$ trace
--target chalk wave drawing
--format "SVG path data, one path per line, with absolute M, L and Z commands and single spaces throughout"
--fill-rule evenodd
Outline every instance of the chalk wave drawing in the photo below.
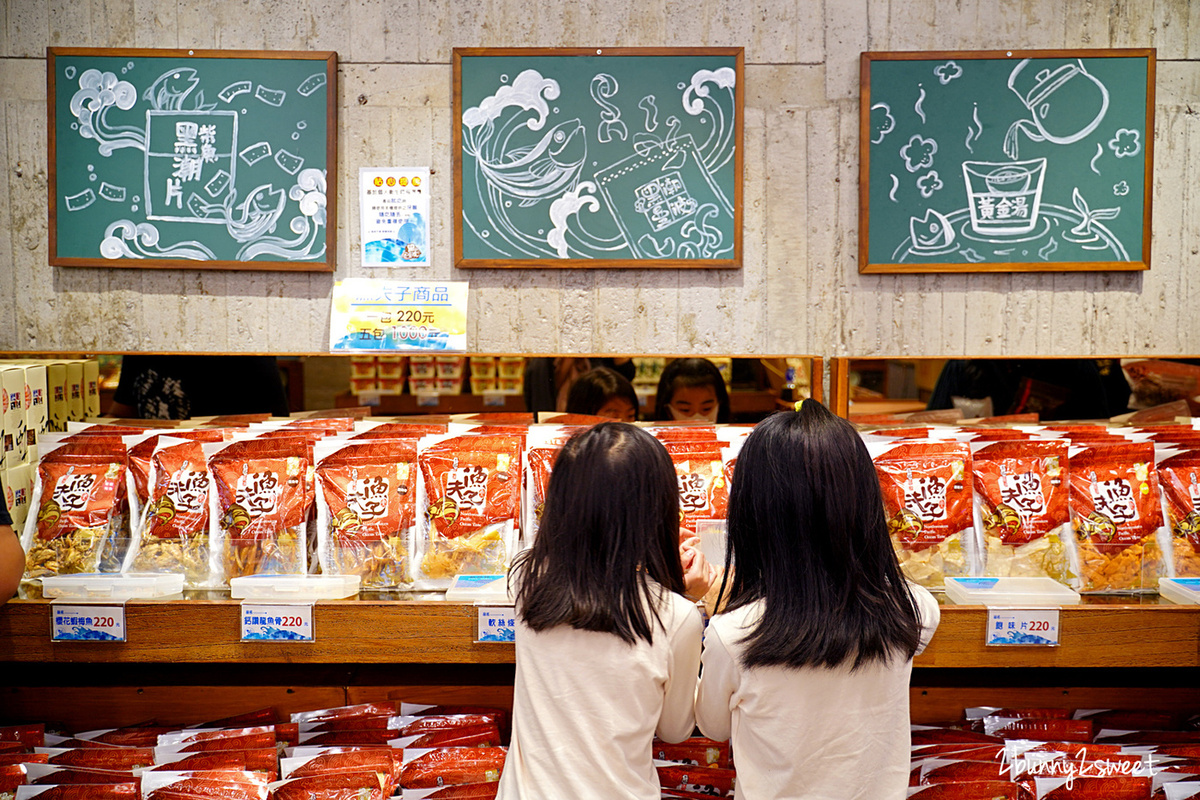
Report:
M 220 226 L 239 261 L 266 255 L 285 260 L 320 259 L 325 249 L 319 234 L 325 227 L 326 186 L 324 169 L 303 168 L 306 158 L 264 139 L 239 147 L 239 134 L 245 109 L 228 107 L 244 95 L 269 108 L 274 115 L 287 112 L 289 91 L 241 79 L 230 82 L 227 77 L 210 90 L 214 102 L 206 102 L 203 59 L 195 66 L 177 66 L 160 72 L 140 91 L 133 81 L 93 67 L 82 71 L 69 104 L 79 137 L 94 142 L 99 156 L 112 157 L 120 150 L 142 150 L 141 175 L 126 175 L 128 163 L 114 169 L 113 181 L 102 181 L 99 196 L 118 209 L 97 246 L 104 258 L 173 258 L 210 261 L 219 258 L 209 244 L 195 240 L 186 233 L 191 225 L 194 233 Z M 322 112 L 326 76 L 321 72 L 307 77 L 296 90 L 301 97 L 316 95 Z M 138 196 L 126 207 L 127 183 L 145 187 L 145 221 L 119 216 L 137 210 Z M 96 198 L 90 188 L 64 197 L 68 211 L 77 212 L 93 206 Z M 290 211 L 288 228 L 296 238 L 281 238 L 275 234 Z M 290 123 L 298 131 L 306 131 L 311 121 L 301 118 Z M 163 240 L 169 235 L 179 239 L 169 243 Z
M 733 207 L 718 177 L 729 173 L 737 145 L 734 138 L 736 73 L 732 68 L 692 69 L 651 93 L 623 72 L 616 57 L 565 96 L 562 82 L 544 65 L 522 69 L 512 79 L 500 74 L 493 92 L 462 112 L 463 237 L 485 257 L 561 259 L 712 259 L 733 257 L 734 237 L 732 233 Z M 660 109 L 676 103 L 681 113 L 660 117 Z

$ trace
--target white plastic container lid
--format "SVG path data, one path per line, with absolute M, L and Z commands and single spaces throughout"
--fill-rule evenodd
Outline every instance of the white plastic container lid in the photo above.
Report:
M 948 599 L 957 604 L 993 606 L 1058 606 L 1080 604 L 1080 593 L 1048 577 L 991 577 L 949 578 L 945 578 L 945 592 Z
M 360 575 L 299 575 L 257 574 L 230 579 L 231 597 L 235 599 L 260 599 L 306 601 L 349 598 L 359 594 Z
M 445 593 L 445 600 L 453 602 L 490 603 L 498 605 L 512 604 L 513 600 L 509 594 L 507 575 L 501 574 L 460 574 L 455 576 L 450 586 Z
M 185 576 L 181 573 L 137 573 L 117 574 L 83 573 L 43 577 L 42 581 L 43 597 L 55 599 L 71 599 L 75 600 L 98 599 L 122 601 L 132 599 L 151 599 L 181 595 Z
M 1159 594 L 1175 603 L 1182 604 L 1200 604 L 1200 578 L 1159 578 Z

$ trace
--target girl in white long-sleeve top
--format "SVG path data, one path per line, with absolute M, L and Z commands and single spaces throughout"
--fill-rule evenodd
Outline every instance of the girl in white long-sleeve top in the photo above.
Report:
M 572 437 L 558 454 L 552 470 L 537 539 L 516 561 L 510 574 L 516 588 L 516 669 L 512 739 L 499 785 L 498 800 L 659 799 L 660 789 L 650 747 L 655 734 L 672 743 L 688 737 L 694 729 L 693 705 L 699 664 L 702 621 L 694 602 L 683 596 L 689 584 L 696 598 L 707 591 L 711 576 L 702 555 L 688 552 L 688 575 L 680 561 L 678 487 L 672 462 L 663 446 L 648 433 L 626 423 L 604 423 Z
M 898 800 L 905 797 L 910 759 L 909 682 L 912 659 L 929 642 L 941 616 L 930 592 L 903 579 L 888 534 L 878 480 L 868 452 L 853 427 L 815 401 L 806 399 L 796 412 L 778 413 L 759 424 L 742 445 L 730 488 L 724 611 L 713 618 L 705 634 L 696 715 L 700 730 L 710 738 L 730 741 L 737 774 L 736 797 L 752 800 Z

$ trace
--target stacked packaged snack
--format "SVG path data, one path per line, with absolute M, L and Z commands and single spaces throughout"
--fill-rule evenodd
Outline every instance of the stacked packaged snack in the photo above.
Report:
M 1164 516 L 1171 532 L 1171 546 L 1170 567 L 1176 577 L 1200 577 L 1200 452 L 1188 452 L 1162 460 L 1158 465 L 1158 475 L 1163 497 Z

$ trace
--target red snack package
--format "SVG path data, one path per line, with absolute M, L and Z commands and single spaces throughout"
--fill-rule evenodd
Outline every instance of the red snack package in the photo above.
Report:
M 127 564 L 128 571 L 143 572 L 183 572 L 186 587 L 199 588 L 211 584 L 211 564 L 209 540 L 209 474 L 201 443 L 197 440 L 174 443 L 167 439 L 151 454 L 147 494 Z
M 496 747 L 486 748 L 467 747 L 463 748 L 445 748 L 429 750 L 408 750 L 404 752 L 400 783 L 403 788 L 429 788 L 455 784 L 498 782 L 504 763 L 507 748 Z
M 1028 786 L 1032 786 L 1036 800 L 1151 800 L 1152 792 L 1152 779 L 1148 777 L 1123 777 L 1093 778 L 1065 777 L 1061 778 L 1043 777 L 1036 778 L 1030 783 L 1022 782 Z
M 222 556 L 224 582 L 231 578 L 260 573 L 294 574 L 306 572 L 306 524 L 312 495 L 309 487 L 310 449 L 305 439 L 292 437 L 235 441 L 225 444 L 205 444 L 204 449 L 215 495 L 210 523 L 210 542 Z
M 735 774 L 733 770 L 710 767 L 672 764 L 668 765 L 655 765 L 661 787 L 682 797 L 734 797 Z
M 44 746 L 45 736 L 45 725 L 40 723 L 22 725 L 0 726 L 0 743 L 17 743 L 26 748 L 40 747 Z
M 445 730 L 477 728 L 480 726 L 497 725 L 497 719 L 495 715 L 487 714 L 448 714 L 446 715 L 424 715 L 413 717 L 400 717 L 393 720 L 392 725 L 401 737 Z
M 260 773 L 228 770 L 203 770 L 199 771 L 153 771 L 142 774 L 142 795 L 145 800 L 189 800 L 194 797 L 219 798 L 223 800 L 267 800 L 269 793 L 267 781 Z
M 407 716 L 435 716 L 459 714 L 486 714 L 495 718 L 500 729 L 502 736 L 506 736 L 510 727 L 511 717 L 511 710 L 497 707 L 466 705 L 427 704 L 408 702 L 401 702 L 399 706 L 400 714 Z
M 42 753 L 12 752 L 14 753 L 0 753 L 0 767 L 4 767 L 17 765 L 25 763 L 49 763 L 49 755 Z
M 501 745 L 500 729 L 494 724 L 483 725 L 437 730 L 424 733 L 405 735 L 389 742 L 390 746 L 402 748 L 429 749 L 445 747 L 493 747 Z
M 344 730 L 309 732 L 304 732 L 299 735 L 299 743 L 308 746 L 341 745 L 358 745 L 385 746 L 396 737 L 395 731 L 385 728 L 361 730 Z
M 961 782 L 934 784 L 920 787 L 908 794 L 908 800 L 1033 800 L 1032 794 L 1020 784 L 1007 781 L 970 781 Z
M 311 723 L 320 721 L 339 720 L 360 717 L 392 716 L 398 712 L 397 703 L 378 702 L 293 713 L 290 718 L 292 723 Z
M 506 572 L 518 525 L 520 506 L 521 458 L 525 436 L 513 432 L 460 436 L 428 437 L 420 441 L 418 458 L 421 474 L 418 504 L 417 584 L 425 588 L 446 588 L 453 577 L 461 573 L 499 574 Z
M 323 800 L 382 800 L 391 794 L 390 776 L 371 771 L 352 771 L 350 772 L 324 773 L 292 778 L 272 785 L 270 797 L 274 800 L 312 800 L 317 797 Z
M 983 719 L 985 733 L 1008 739 L 1020 739 L 1040 741 L 1079 742 L 1091 742 L 1094 737 L 1095 730 L 1093 724 L 1086 720 L 1058 719 L 1019 719 L 989 716 Z
M 139 785 L 135 782 L 115 784 L 94 784 L 52 785 L 37 787 L 28 787 L 22 796 L 39 800 L 136 800 L 139 796 Z
M 1164 460 L 1158 464 L 1158 476 L 1163 495 L 1164 505 L 1171 534 L 1174 574 L 1178 577 L 1200 577 L 1200 453 L 1188 452 Z
M 389 715 L 352 717 L 343 719 L 315 720 L 311 722 L 297 723 L 299 733 L 305 733 L 343 731 L 383 730 L 389 728 L 394 715 Z
M 1070 538 L 1069 517 L 1068 446 L 1065 442 L 1006 440 L 972 447 L 972 461 L 975 496 L 980 512 L 984 545 L 985 575 L 1001 577 L 1050 577 L 1063 583 L 1070 581 Z
M 37 515 L 35 524 L 27 526 L 21 543 L 27 554 L 24 580 L 34 580 L 50 575 L 119 571 L 129 540 L 125 479 L 126 461 L 124 447 L 119 441 L 86 440 L 64 443 L 54 449 L 45 448 L 38 464 L 36 482 L 29 513 Z
M 702 737 L 692 737 L 678 743 L 670 743 L 655 739 L 652 744 L 652 754 L 656 760 L 707 767 L 732 768 L 728 742 L 720 742 Z
M 1152 443 L 1093 443 L 1070 452 L 1070 507 L 1080 559 L 1081 592 L 1125 592 L 1153 590 L 1157 585 L 1161 556 L 1156 536 L 1162 521 L 1158 480 Z
M 6 766 L 0 768 L 0 796 L 12 797 L 18 787 L 26 783 L 27 773 L 26 768 L 20 765 Z
M 275 747 L 277 743 L 276 733 L 270 731 L 218 738 L 194 740 L 178 744 L 179 752 L 188 752 L 192 753 L 228 750 L 254 750 Z
M 994 744 L 1002 747 L 1005 743 L 1003 738 L 958 728 L 914 726 L 911 731 L 911 743 L 913 747 L 932 744 Z
M 170 727 L 147 725 L 139 725 L 128 727 L 84 732 L 77 735 L 78 738 L 98 743 L 126 747 L 150 748 L 155 747 L 159 736 L 176 730 Z
M 119 748 L 82 748 L 55 750 L 50 755 L 48 763 L 62 765 L 115 770 L 131 770 L 136 768 L 152 766 L 155 762 L 153 748 L 131 747 Z
M 280 721 L 279 715 L 274 708 L 265 708 L 217 720 L 209 721 L 198 726 L 202 728 L 219 728 L 248 725 L 267 725 L 276 723 Z
M 680 513 L 680 540 L 696 535 L 697 521 L 725 518 L 728 506 L 728 490 L 720 446 L 715 439 L 707 442 L 669 442 L 665 445 L 675 467 L 679 491 Z
M 317 500 L 318 559 L 324 574 L 359 575 L 362 589 L 397 589 L 411 585 L 409 555 L 416 517 L 417 439 L 370 439 L 359 442 L 319 443 L 315 449 Z
M 27 783 L 39 785 L 78 784 L 116 784 L 134 782 L 136 778 L 131 771 L 107 770 L 44 764 L 26 764 Z
M 405 790 L 403 796 L 407 800 L 411 797 L 415 800 L 493 800 L 497 797 L 498 787 L 498 782 L 453 785 L 438 789 L 416 790 Z
M 953 758 L 936 758 L 924 760 L 914 768 L 914 772 L 909 781 L 914 785 L 921 785 L 941 783 L 954 783 L 980 781 L 1007 781 L 1011 779 L 1010 767 L 1006 764 L 989 761 L 975 761 Z
M 928 588 L 943 588 L 945 577 L 965 576 L 969 571 L 968 548 L 972 525 L 972 466 L 970 449 L 966 443 L 943 441 L 907 441 L 899 443 L 872 443 L 868 445 L 879 477 L 890 534 L 904 574 L 911 580 Z

